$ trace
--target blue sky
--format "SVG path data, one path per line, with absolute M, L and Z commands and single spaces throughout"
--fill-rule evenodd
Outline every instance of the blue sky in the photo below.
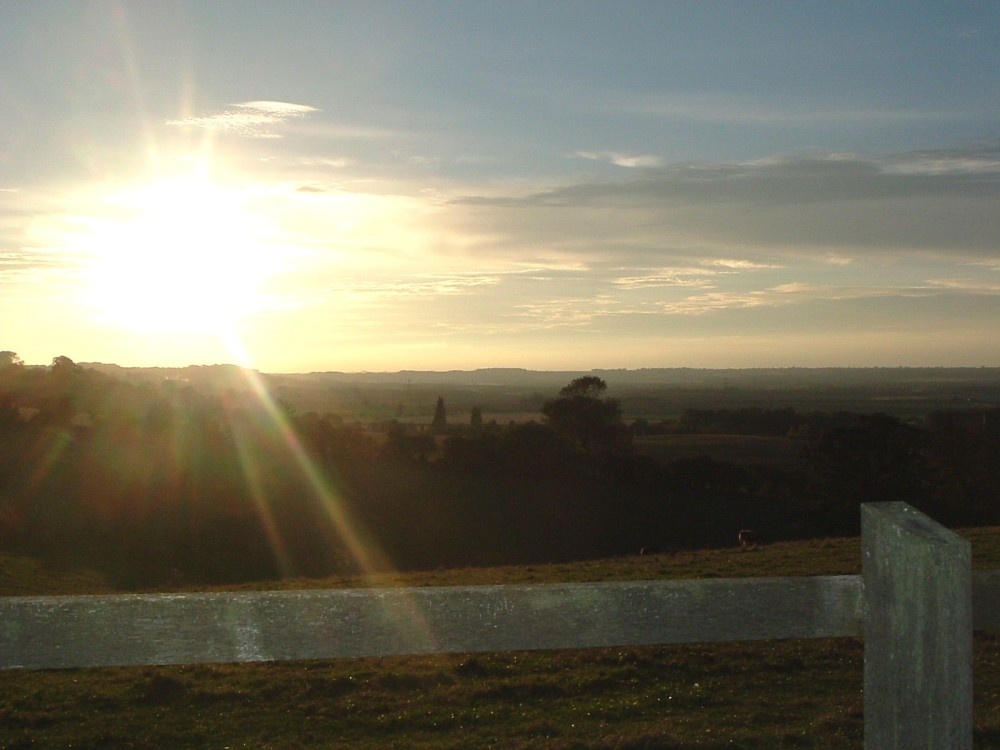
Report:
M 268 371 L 438 369 L 514 366 L 529 368 L 1000 365 L 1000 5 L 994 3 L 776 2 L 368 2 L 6 2 L 0 12 L 0 346 L 39 364 L 57 355 L 133 366 L 237 361 Z

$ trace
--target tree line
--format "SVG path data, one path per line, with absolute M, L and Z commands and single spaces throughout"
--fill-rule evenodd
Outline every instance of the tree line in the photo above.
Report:
M 855 533 L 861 501 L 905 500 L 951 524 L 998 524 L 1000 409 L 934 413 L 915 426 L 882 414 L 797 414 L 790 410 L 691 413 L 669 429 L 791 436 L 801 446 L 802 460 L 793 468 L 727 463 L 703 455 L 663 462 L 636 451 L 636 436 L 667 429 L 666 425 L 628 424 L 600 377 L 578 378 L 543 402 L 537 421 L 510 425 L 484 424 L 478 408 L 467 424 L 450 424 L 441 398 L 428 425 L 346 423 L 334 414 L 300 413 L 256 387 L 206 390 L 179 381 L 133 384 L 56 357 L 48 368 L 26 368 L 12 352 L 0 352 L 0 550 L 40 557 L 57 565 L 97 567 L 120 587 L 223 583 L 297 575 L 316 576 L 381 567 L 406 569 L 555 561 L 636 553 L 642 547 L 676 548 L 734 544 L 736 530 L 750 526 L 773 538 Z

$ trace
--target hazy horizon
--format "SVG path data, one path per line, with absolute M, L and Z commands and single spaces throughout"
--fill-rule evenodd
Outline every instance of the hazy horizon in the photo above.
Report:
M 449 370 L 507 367 L 554 371 L 659 368 L 976 367 L 1000 364 L 1000 131 L 995 93 L 1000 90 L 1000 5 L 960 2 L 925 7 L 895 2 L 794 3 L 396 2 L 377 0 L 288 4 L 55 0 L 0 5 L 0 97 L 6 117 L 0 136 L 0 346 L 37 365 L 57 356 L 142 367 L 231 362 L 266 372 Z
M 972 374 L 985 373 L 993 375 L 1000 371 L 1000 367 L 990 366 L 881 366 L 859 367 L 836 366 L 828 367 L 802 367 L 796 366 L 711 368 L 681 366 L 671 367 L 604 368 L 600 367 L 582 368 L 531 368 L 511 366 L 491 367 L 487 366 L 474 368 L 401 368 L 378 370 L 344 370 L 334 369 L 303 371 L 271 371 L 250 368 L 265 375 L 278 376 L 332 376 L 381 378 L 399 375 L 432 377 L 473 375 L 479 373 L 510 373 L 530 379 L 553 377 L 557 379 L 580 374 L 595 374 L 606 376 L 623 375 L 627 381 L 633 381 L 637 375 L 662 373 L 685 374 L 695 377 L 701 374 L 731 373 L 735 377 L 741 375 L 795 373 L 820 376 L 826 373 L 884 375 L 931 372 Z M 134 365 L 117 362 L 91 361 L 85 359 L 74 363 L 82 367 L 107 370 L 178 370 L 197 369 L 206 370 L 230 368 L 242 369 L 246 367 L 233 362 L 192 363 L 184 365 Z M 29 367 L 47 367 L 49 362 L 22 362 Z

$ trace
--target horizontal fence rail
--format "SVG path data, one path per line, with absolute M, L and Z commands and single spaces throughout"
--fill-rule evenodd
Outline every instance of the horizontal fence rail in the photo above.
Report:
M 434 653 L 453 653 L 767 639 L 860 636 L 863 628 L 862 588 L 859 576 L 799 577 L 523 585 L 97 596 L 0 598 L 0 667 L 30 669 L 164 664 L 316 659 Z
M 0 669 L 31 669 L 319 659 L 435 653 L 452 653 L 794 638 L 856 637 L 863 634 L 863 587 L 860 575 L 789 578 L 762 578 L 598 583 L 210 593 L 16 597 L 0 598 Z M 976 629 L 1000 628 L 1000 571 L 976 572 L 973 582 L 974 622 Z
M 486 586 L 0 598 L 0 669 L 39 669 L 324 659 L 438 653 L 460 653 L 802 638 L 863 637 L 865 642 L 864 706 L 866 750 L 972 750 L 972 630 L 1000 628 L 1000 571 L 971 571 L 969 543 L 904 503 L 875 503 L 862 505 L 862 575 Z

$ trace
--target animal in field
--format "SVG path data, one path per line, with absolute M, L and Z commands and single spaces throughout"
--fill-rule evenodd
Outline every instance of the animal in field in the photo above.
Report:
M 762 542 L 762 537 L 758 531 L 751 529 L 741 529 L 738 533 L 738 541 L 740 549 L 747 549 L 754 548 Z

